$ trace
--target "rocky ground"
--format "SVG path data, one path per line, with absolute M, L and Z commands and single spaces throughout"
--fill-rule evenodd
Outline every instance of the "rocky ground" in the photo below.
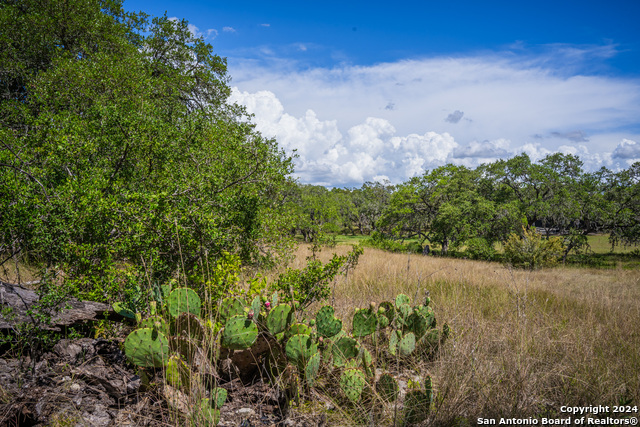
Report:
M 74 340 L 64 339 L 59 341 L 52 350 L 43 354 L 36 361 L 27 357 L 20 359 L 0 358 L 0 425 L 15 426 L 43 426 L 47 425 L 82 426 L 172 426 L 185 424 L 168 406 L 162 396 L 161 384 L 156 387 L 145 387 L 133 366 L 127 362 L 118 342 L 102 339 L 81 338 Z M 259 380 L 243 384 L 238 378 L 219 385 L 228 390 L 228 399 L 221 411 L 220 426 L 316 426 L 325 424 L 322 416 L 299 415 L 287 409 L 284 397 L 278 394 L 277 389 Z
M 0 333 L 10 341 L 23 341 L 23 350 L 0 353 L 0 424 L 13 427 L 42 426 L 179 426 L 190 424 L 176 407 L 169 408 L 166 401 L 169 394 L 160 372 L 147 372 L 149 381 L 142 381 L 137 368 L 128 362 L 122 350 L 123 339 L 62 339 L 47 350 L 39 350 L 21 334 L 18 324 L 36 322 L 30 311 L 39 298 L 33 291 L 17 285 L 0 282 Z M 316 426 L 325 424 L 322 416 L 298 414 L 288 406 L 287 400 L 277 387 L 265 383 L 259 375 L 241 380 L 232 376 L 215 374 L 217 384 L 228 391 L 227 401 L 220 411 L 220 426 Z M 93 321 L 106 318 L 117 321 L 119 316 L 106 304 L 72 300 L 65 302 L 65 308 L 53 317 L 51 321 L 35 328 L 61 332 L 69 327 L 86 332 L 86 336 L 91 336 Z M 182 408 L 187 412 L 193 408 Z

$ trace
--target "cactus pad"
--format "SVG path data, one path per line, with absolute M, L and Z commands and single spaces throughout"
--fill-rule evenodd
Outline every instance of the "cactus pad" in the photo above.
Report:
M 406 304 L 410 304 L 410 299 L 407 295 L 403 294 L 399 294 L 396 296 L 395 303 L 396 307 L 400 307 L 402 305 Z
M 203 425 L 214 426 L 218 425 L 220 418 L 220 411 L 212 406 L 212 402 L 209 398 L 205 398 L 200 401 L 199 409 L 202 416 Z
M 389 323 L 392 322 L 395 317 L 395 308 L 394 306 L 391 302 L 385 301 L 379 304 L 378 314 L 381 315 L 386 316 L 389 321 Z
M 309 326 L 302 323 L 295 323 L 290 326 L 290 327 L 286 332 L 285 336 L 288 337 L 299 334 L 311 335 L 312 331 L 312 330 Z
M 306 365 L 305 370 L 305 376 L 307 383 L 309 387 L 313 387 L 319 371 L 321 358 L 321 354 L 319 352 L 315 352 L 315 353 L 311 355 Z
M 402 337 L 398 344 L 398 351 L 401 356 L 405 357 L 410 355 L 414 351 L 416 343 L 415 335 L 411 331 Z
M 389 351 L 391 355 L 395 356 L 397 353 L 397 347 L 402 337 L 402 335 L 400 331 L 392 330 L 389 339 Z
M 415 334 L 416 339 L 420 339 L 427 331 L 429 327 L 429 320 L 418 311 L 414 311 L 409 317 L 407 323 L 407 329 Z
M 112 306 L 113 310 L 118 314 L 126 318 L 133 319 L 137 318 L 136 317 L 135 312 L 125 307 L 125 304 L 121 302 L 115 302 Z
M 346 336 L 343 336 L 333 344 L 332 348 L 333 362 L 336 367 L 340 367 L 344 366 L 347 360 L 358 356 L 359 350 L 359 346 L 358 342 L 354 339 Z
M 326 338 L 330 338 L 334 336 L 339 333 L 342 328 L 342 321 L 334 316 L 334 308 L 330 306 L 323 306 L 318 312 L 316 316 L 316 328 L 319 335 Z
M 403 304 L 397 307 L 397 320 L 400 326 L 404 326 L 407 325 L 409 316 L 411 315 L 412 311 L 411 307 L 407 304 Z
M 267 316 L 266 322 L 267 328 L 272 335 L 276 335 L 284 331 L 290 322 L 291 320 L 291 307 L 286 304 L 281 304 L 276 306 L 270 310 Z
M 256 340 L 258 335 L 258 329 L 255 323 L 248 319 L 243 314 L 229 319 L 225 325 L 222 338 L 222 345 L 227 348 L 235 350 L 242 350 L 250 348 Z
M 174 333 L 177 335 L 186 336 L 191 338 L 196 341 L 201 341 L 204 337 L 205 333 L 204 326 L 201 320 L 197 317 L 191 313 L 185 313 L 180 314 L 176 319 L 174 325 Z
M 166 321 L 160 316 L 152 316 L 141 320 L 138 325 L 138 328 L 149 328 L 156 329 L 166 335 L 165 336 L 169 334 L 169 328 Z
M 291 337 L 286 344 L 285 351 L 288 358 L 299 366 L 304 367 L 310 359 L 312 355 L 317 353 L 317 344 L 313 343 L 309 335 L 303 334 L 296 334 Z
M 141 367 L 161 367 L 165 365 L 169 357 L 169 345 L 166 336 L 157 330 L 152 328 L 143 328 L 132 331 L 126 339 L 124 345 L 125 349 L 125 353 L 130 361 L 134 364 Z
M 346 369 L 342 374 L 340 380 L 340 386 L 343 391 L 349 400 L 353 402 L 357 402 L 359 400 L 366 383 L 365 377 L 361 371 L 357 369 Z
M 191 313 L 197 316 L 200 316 L 201 305 L 201 301 L 198 295 L 191 288 L 177 288 L 172 291 L 167 301 L 167 306 L 170 314 L 174 319 L 184 312 Z
M 253 313 L 254 318 L 257 319 L 260 313 L 261 308 L 262 304 L 260 296 L 256 296 L 253 300 L 251 306 L 251 310 Z
M 385 400 L 389 402 L 394 402 L 397 398 L 399 393 L 399 389 L 398 384 L 394 377 L 386 373 L 381 375 L 376 385 L 376 390 L 381 397 Z
M 219 320 L 223 325 L 230 319 L 235 316 L 244 315 L 245 303 L 242 299 L 234 297 L 231 297 L 223 299 L 219 314 L 220 319 Z
M 365 309 L 357 310 L 354 315 L 353 320 L 353 336 L 360 337 L 367 336 L 375 332 L 377 325 L 377 317 L 374 311 L 370 309 Z
M 168 338 L 170 350 L 181 355 L 187 362 L 191 364 L 194 360 L 195 354 L 198 348 L 197 344 L 188 337 L 184 336 L 172 336 Z
M 389 319 L 383 314 L 379 314 L 377 315 L 378 319 L 378 325 L 380 329 L 382 329 L 386 328 L 389 324 Z
M 167 382 L 171 385 L 175 387 L 189 387 L 190 375 L 189 369 L 179 356 L 171 356 L 167 362 L 165 369 L 165 378 Z
M 227 398 L 228 393 L 226 389 L 218 387 L 215 387 L 212 391 L 211 393 L 213 406 L 218 409 L 220 409 L 224 404 Z

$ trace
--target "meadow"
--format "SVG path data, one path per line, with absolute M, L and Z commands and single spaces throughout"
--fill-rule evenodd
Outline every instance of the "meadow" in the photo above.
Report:
M 355 270 L 334 283 L 330 303 L 336 307 L 336 315 L 349 320 L 355 307 L 366 307 L 371 302 L 391 301 L 399 292 L 420 300 L 429 294 L 440 326 L 446 321 L 452 329 L 452 336 L 434 360 L 417 363 L 410 369 L 420 376 L 431 375 L 436 392 L 435 405 L 427 425 L 475 425 L 479 418 L 567 417 L 561 410 L 561 406 L 618 405 L 639 405 L 640 395 L 640 269 L 616 269 L 559 267 L 534 271 L 513 270 L 498 263 L 404 254 L 394 254 L 367 247 Z M 300 245 L 293 267 L 301 268 L 309 254 L 307 247 Z M 349 413 L 337 411 L 333 422 L 343 426 L 355 421 Z M 350 248 L 344 244 L 320 253 L 320 259 L 327 260 L 333 252 L 344 253 Z M 599 416 L 616 416 L 612 413 L 603 413 Z

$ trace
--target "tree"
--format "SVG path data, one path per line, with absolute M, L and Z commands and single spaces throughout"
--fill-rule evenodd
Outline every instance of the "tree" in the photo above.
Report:
M 289 209 L 295 213 L 295 231 L 301 233 L 305 242 L 316 242 L 318 237 L 324 233 L 339 232 L 338 220 L 338 209 L 329 190 L 323 186 L 305 185 L 298 185 L 294 187 L 293 196 L 289 198 Z
M 627 169 L 616 173 L 608 171 L 604 171 L 602 176 L 604 183 L 604 198 L 611 206 L 608 210 L 610 214 L 607 219 L 607 227 L 610 231 L 610 241 L 613 247 L 618 244 L 631 245 L 636 245 L 640 243 L 640 162 L 636 162 Z
M 65 280 L 84 296 L 98 299 L 113 298 L 129 280 L 139 283 L 161 282 L 183 270 L 190 271 L 190 281 L 204 281 L 208 257 L 215 258 L 225 252 L 237 252 L 247 262 L 267 262 L 287 244 L 280 237 L 289 225 L 281 207 L 284 202 L 283 188 L 293 167 L 274 140 L 265 139 L 255 131 L 243 109 L 226 101 L 229 93 L 226 61 L 213 53 L 212 47 L 189 32 L 187 22 L 161 17 L 148 21 L 145 15 L 124 12 L 120 1 L 39 1 L 21 0 L 0 5 L 1 45 L 10 47 L 0 54 L 0 82 L 3 91 L 0 106 L 0 230 L 0 252 L 9 257 L 21 255 L 39 263 L 49 272 L 64 273 Z

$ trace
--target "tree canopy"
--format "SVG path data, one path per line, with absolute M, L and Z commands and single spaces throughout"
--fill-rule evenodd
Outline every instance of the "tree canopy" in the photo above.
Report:
M 280 208 L 284 201 L 283 188 L 289 179 L 293 163 L 275 143 L 256 132 L 243 108 L 227 102 L 230 91 L 225 59 L 213 54 L 213 47 L 188 31 L 188 22 L 124 11 L 120 0 L 37 0 L 0 1 L 0 217 L 0 263 L 22 257 L 41 266 L 50 276 L 63 274 L 76 290 L 96 299 L 114 296 L 128 280 L 163 281 L 182 269 L 203 281 L 206 261 L 225 252 L 236 252 L 247 262 L 270 262 L 286 244 L 281 237 L 289 226 Z

